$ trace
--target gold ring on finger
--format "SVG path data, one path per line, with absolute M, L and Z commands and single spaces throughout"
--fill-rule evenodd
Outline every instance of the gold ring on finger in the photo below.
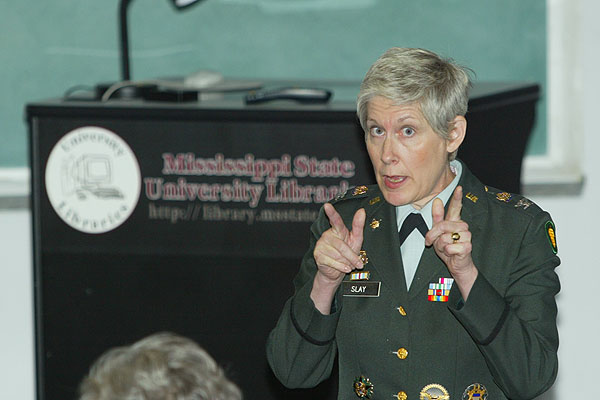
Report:
M 457 243 L 460 239 L 460 234 L 456 232 L 453 232 L 451 235 L 451 237 L 453 241 L 453 243 Z

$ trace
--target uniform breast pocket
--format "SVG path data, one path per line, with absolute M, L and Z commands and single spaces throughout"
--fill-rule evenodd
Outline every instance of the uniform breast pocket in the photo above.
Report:
M 386 298 L 386 286 L 380 281 L 373 280 L 365 281 L 353 281 L 350 280 L 342 282 L 342 300 L 343 304 L 342 313 L 339 323 L 345 329 L 352 329 L 358 336 L 370 336 L 375 331 L 384 332 L 388 327 L 388 323 L 387 309 L 391 307 L 390 299 Z

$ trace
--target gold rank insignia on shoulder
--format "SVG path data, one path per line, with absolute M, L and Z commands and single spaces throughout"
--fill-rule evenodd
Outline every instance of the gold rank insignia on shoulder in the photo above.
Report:
M 347 190 L 345 191 L 340 193 L 334 197 L 333 201 L 338 201 L 344 197 L 346 195 L 347 191 Z
M 369 260 L 367 256 L 367 254 L 365 250 L 360 250 L 359 255 L 359 257 L 363 265 L 368 264 Z
M 370 382 L 369 378 L 367 378 L 361 375 L 361 376 L 355 378 L 353 385 L 355 394 L 360 398 L 370 399 L 373 394 L 374 390 L 374 385 Z
M 500 192 L 502 193 L 497 193 L 496 196 L 497 200 L 505 202 L 509 202 L 511 200 L 512 196 L 510 193 L 506 192 Z
M 449 393 L 445 387 L 439 384 L 434 383 L 427 385 L 421 390 L 420 395 L 420 400 L 449 400 L 450 398 Z
M 374 218 L 370 223 L 370 225 L 371 229 L 375 230 L 375 229 L 379 228 L 381 223 L 381 219 L 376 219 Z
M 475 383 L 466 388 L 462 396 L 462 400 L 486 400 L 488 396 L 487 388 L 483 385 L 478 383 Z
M 369 205 L 373 205 L 379 202 L 380 202 L 381 198 L 378 196 L 370 200 L 369 201 Z
M 476 203 L 478 201 L 478 197 L 473 194 L 470 192 L 468 192 L 465 196 L 466 198 L 470 200 L 474 203 Z
M 515 208 L 522 207 L 524 208 L 522 209 L 526 209 L 529 207 L 533 204 L 532 202 L 525 198 L 521 198 L 515 205 Z
M 558 252 L 556 236 L 555 227 L 552 221 L 547 221 L 545 225 L 545 228 L 549 242 L 551 246 L 552 250 L 555 254 Z
M 352 272 L 350 275 L 350 280 L 353 281 L 369 280 L 370 278 L 370 271 L 355 271 L 357 272 Z
M 367 192 L 368 191 L 368 187 L 363 185 L 362 186 L 358 186 L 354 188 L 353 195 L 361 195 Z

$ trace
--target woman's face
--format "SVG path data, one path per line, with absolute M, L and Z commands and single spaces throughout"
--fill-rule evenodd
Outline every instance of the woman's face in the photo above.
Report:
M 375 97 L 368 103 L 366 142 L 367 150 L 373 166 L 377 182 L 387 202 L 395 206 L 413 204 L 418 210 L 438 194 L 453 180 L 454 176 L 449 167 L 448 155 L 460 146 L 466 129 L 466 122 L 462 116 L 455 117 L 454 127 L 450 133 L 450 139 L 446 140 L 439 136 L 431 127 L 422 113 L 418 104 L 394 105 L 391 100 L 383 97 Z

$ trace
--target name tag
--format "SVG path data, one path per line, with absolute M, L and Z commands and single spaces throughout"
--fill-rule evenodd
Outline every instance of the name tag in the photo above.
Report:
M 381 282 L 377 281 L 342 281 L 342 292 L 343 296 L 352 297 L 379 297 L 380 289 Z

